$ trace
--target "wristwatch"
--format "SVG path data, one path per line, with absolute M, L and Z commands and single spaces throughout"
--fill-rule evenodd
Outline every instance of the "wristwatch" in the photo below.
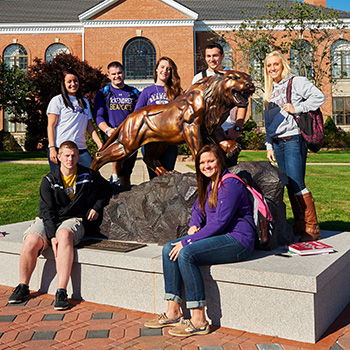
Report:
M 234 129 L 235 130 L 239 132 L 241 131 L 241 127 L 237 126 L 235 126 Z

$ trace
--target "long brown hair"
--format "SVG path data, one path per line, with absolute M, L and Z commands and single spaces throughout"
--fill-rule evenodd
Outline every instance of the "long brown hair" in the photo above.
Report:
M 208 192 L 208 187 L 211 181 L 211 179 L 205 176 L 200 170 L 200 159 L 202 154 L 208 152 L 212 152 L 217 160 L 218 162 L 218 171 L 215 179 L 212 183 L 212 190 L 209 199 L 209 207 L 213 208 L 217 206 L 218 191 L 218 187 L 219 181 L 223 171 L 226 167 L 223 152 L 217 145 L 213 144 L 210 144 L 203 146 L 197 154 L 195 160 L 195 165 L 197 178 L 198 196 L 198 202 L 200 210 L 204 213 L 204 206 L 207 198 Z
M 161 61 L 164 60 L 168 62 L 170 66 L 171 70 L 170 75 L 165 85 L 165 91 L 169 102 L 173 100 L 179 95 L 182 93 L 181 82 L 181 80 L 178 74 L 177 67 L 173 60 L 167 56 L 163 56 L 158 60 L 154 69 L 154 80 L 156 83 L 157 79 L 157 69 Z

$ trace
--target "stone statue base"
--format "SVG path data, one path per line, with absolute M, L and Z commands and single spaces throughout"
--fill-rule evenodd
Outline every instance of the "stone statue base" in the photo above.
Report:
M 157 177 L 150 181 L 132 187 L 130 191 L 120 193 L 112 198 L 109 205 L 104 210 L 103 220 L 100 227 L 101 233 L 110 239 L 117 240 L 164 244 L 179 237 L 186 235 L 193 205 L 197 197 L 197 190 L 196 177 L 194 173 L 186 173 L 184 174 L 168 174 Z M 274 230 L 272 242 L 272 248 L 282 245 L 290 244 L 294 239 L 291 227 L 286 220 L 286 209 L 283 200 L 283 193 L 287 180 L 285 173 L 277 168 L 271 166 L 269 162 L 240 162 L 237 166 L 231 167 L 230 172 L 238 175 L 248 183 L 261 191 L 266 198 L 276 224 Z

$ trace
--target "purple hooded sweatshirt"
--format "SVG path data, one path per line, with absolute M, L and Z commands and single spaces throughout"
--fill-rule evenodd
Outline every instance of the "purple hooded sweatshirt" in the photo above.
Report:
M 241 182 L 233 178 L 226 178 L 221 184 L 218 190 L 218 199 L 216 208 L 209 208 L 209 197 L 211 193 L 211 182 L 209 185 L 208 195 L 204 208 L 205 214 L 204 216 L 198 205 L 198 197 L 194 204 L 190 223 L 190 227 L 194 225 L 201 228 L 198 232 L 181 241 L 183 246 L 187 245 L 208 237 L 223 234 L 227 234 L 233 237 L 249 250 L 254 250 L 255 238 L 254 224 L 247 190 Z M 222 175 L 228 173 L 227 168 Z

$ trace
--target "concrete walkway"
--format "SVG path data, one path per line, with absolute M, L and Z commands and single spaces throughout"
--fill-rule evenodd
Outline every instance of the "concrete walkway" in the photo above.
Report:
M 28 300 L 21 304 L 8 304 L 7 301 L 12 291 L 11 287 L 0 286 L 0 349 L 29 349 L 33 350 L 60 349 L 79 349 L 88 350 L 119 349 L 138 350 L 142 349 L 157 350 L 165 349 L 170 350 L 281 350 L 304 350 L 308 349 L 323 350 L 343 350 L 350 349 L 350 303 L 316 344 L 303 343 L 270 336 L 266 336 L 227 328 L 212 327 L 210 334 L 203 336 L 198 335 L 187 338 L 170 336 L 168 332 L 169 328 L 159 329 L 148 329 L 143 326 L 144 322 L 154 317 L 152 314 L 76 300 L 70 300 L 72 306 L 66 311 L 55 311 L 52 305 L 54 297 L 50 295 L 33 292 Z M 286 309 L 280 312 L 288 312 Z

